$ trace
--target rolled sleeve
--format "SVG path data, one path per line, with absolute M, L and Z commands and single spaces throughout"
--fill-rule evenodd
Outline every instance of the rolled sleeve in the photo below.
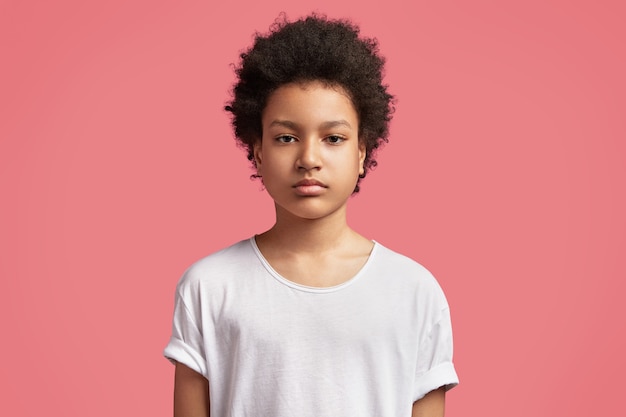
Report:
M 420 346 L 413 390 L 413 401 L 419 400 L 431 391 L 444 386 L 447 391 L 458 384 L 459 380 L 452 361 L 453 355 L 453 343 L 449 309 L 446 307 L 442 312 L 438 320 L 432 327 L 427 337 L 422 342 Z
M 192 315 L 188 309 L 183 298 L 177 290 L 175 302 L 174 316 L 171 337 L 163 352 L 164 356 L 173 363 L 181 363 L 193 370 L 207 377 L 207 371 L 206 360 L 203 347 L 203 337 L 201 332 Z

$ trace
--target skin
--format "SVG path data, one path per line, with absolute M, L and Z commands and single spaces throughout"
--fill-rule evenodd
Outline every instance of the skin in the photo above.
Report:
M 272 228 L 256 237 L 258 247 L 271 266 L 285 278 L 300 284 L 315 287 L 337 286 L 351 278 L 365 265 L 374 243 L 351 229 L 347 222 L 347 205 L 363 167 L 365 148 L 359 139 L 357 113 L 348 95 L 342 88 L 330 86 L 317 82 L 285 84 L 271 94 L 262 116 L 263 135 L 254 147 L 255 162 L 265 187 L 275 202 L 276 222 Z M 175 399 L 175 417 L 204 417 L 209 415 L 208 383 L 205 378 L 179 363 L 176 368 Z M 443 417 L 445 394 L 442 389 L 431 392 L 413 404 L 412 417 Z
M 363 172 L 365 151 L 358 137 L 358 117 L 349 97 L 341 88 L 324 87 L 320 82 L 302 84 L 288 84 L 277 89 L 270 97 L 262 116 L 263 135 L 253 150 L 258 171 L 268 192 L 273 199 L 277 208 L 277 221 L 282 220 L 282 216 L 289 215 L 302 219 L 319 220 L 336 214 L 335 219 L 340 222 L 345 213 L 347 201 L 352 193 L 359 174 Z M 324 184 L 322 191 L 302 195 L 293 185 L 304 179 L 316 179 Z M 309 227 L 317 227 L 313 221 Z
M 352 230 L 346 222 L 347 204 L 363 167 L 366 152 L 358 137 L 358 116 L 348 95 L 340 88 L 327 87 L 317 82 L 303 84 L 288 84 L 276 90 L 270 97 L 262 117 L 263 135 L 254 150 L 256 165 L 265 187 L 275 202 L 276 223 L 269 231 L 257 236 L 257 245 L 272 267 L 286 278 L 303 285 L 320 287 L 337 285 L 351 278 L 365 264 L 374 244 Z M 323 185 L 311 191 L 298 189 L 297 184 L 306 179 L 318 180 Z
M 445 411 L 445 391 L 443 387 L 430 392 L 413 404 L 412 413 L 412 417 L 444 417 Z
M 210 413 L 209 408 L 209 403 L 208 382 L 206 378 L 183 364 L 177 362 L 175 372 L 174 397 L 174 417 L 209 417 Z

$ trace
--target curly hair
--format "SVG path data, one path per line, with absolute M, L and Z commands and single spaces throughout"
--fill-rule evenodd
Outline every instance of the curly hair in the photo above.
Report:
M 275 90 L 286 84 L 300 82 L 318 81 L 343 88 L 351 98 L 359 119 L 359 140 L 365 145 L 366 153 L 364 171 L 356 185 L 354 192 L 359 192 L 359 182 L 376 163 L 374 153 L 382 143 L 388 141 L 388 125 L 394 110 L 393 97 L 382 82 L 384 58 L 380 56 L 376 39 L 359 37 L 359 28 L 347 20 L 330 20 L 324 16 L 314 15 L 289 23 L 283 15 L 272 27 L 268 35 L 256 34 L 253 45 L 240 55 L 241 61 L 235 72 L 238 79 L 233 88 L 232 101 L 225 106 L 225 110 L 232 113 L 232 124 L 236 138 L 248 154 L 248 159 L 254 163 L 254 145 L 262 136 L 262 113 L 269 97 Z

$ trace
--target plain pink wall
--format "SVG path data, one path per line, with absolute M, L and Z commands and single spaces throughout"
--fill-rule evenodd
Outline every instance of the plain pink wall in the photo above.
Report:
M 455 360 L 462 384 L 448 394 L 448 416 L 498 417 L 619 415 L 625 370 L 626 186 L 626 72 L 624 10 L 621 2 L 516 1 L 369 2 L 322 0 L 295 7 L 293 1 L 231 2 L 77 1 L 5 1 L 0 4 L 0 247 L 2 356 L 0 416 L 170 416 L 173 368 L 160 354 L 169 337 L 174 287 L 182 271 L 198 257 L 271 226 L 273 210 L 269 199 L 252 180 L 244 153 L 235 146 L 224 107 L 233 78 L 231 65 L 257 29 L 264 32 L 281 10 L 294 18 L 315 9 L 356 21 L 365 35 L 377 37 L 387 61 L 387 80 L 398 101 L 389 144 L 381 151 L 379 168 L 364 181 L 362 193 L 351 202 L 351 224 L 362 233 L 423 263 L 437 275 L 451 303 L 456 345 Z

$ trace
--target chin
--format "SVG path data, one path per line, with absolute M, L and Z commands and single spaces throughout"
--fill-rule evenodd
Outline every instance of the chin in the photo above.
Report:
M 346 206 L 344 205 L 333 207 L 326 206 L 322 207 L 312 201 L 305 202 L 305 204 L 289 205 L 281 205 L 282 211 L 288 213 L 294 217 L 307 220 L 317 220 L 329 217 L 341 211 Z
M 311 210 L 287 210 L 292 216 L 298 218 L 308 220 L 315 220 L 326 217 L 331 214 L 327 212 L 323 211 Z

